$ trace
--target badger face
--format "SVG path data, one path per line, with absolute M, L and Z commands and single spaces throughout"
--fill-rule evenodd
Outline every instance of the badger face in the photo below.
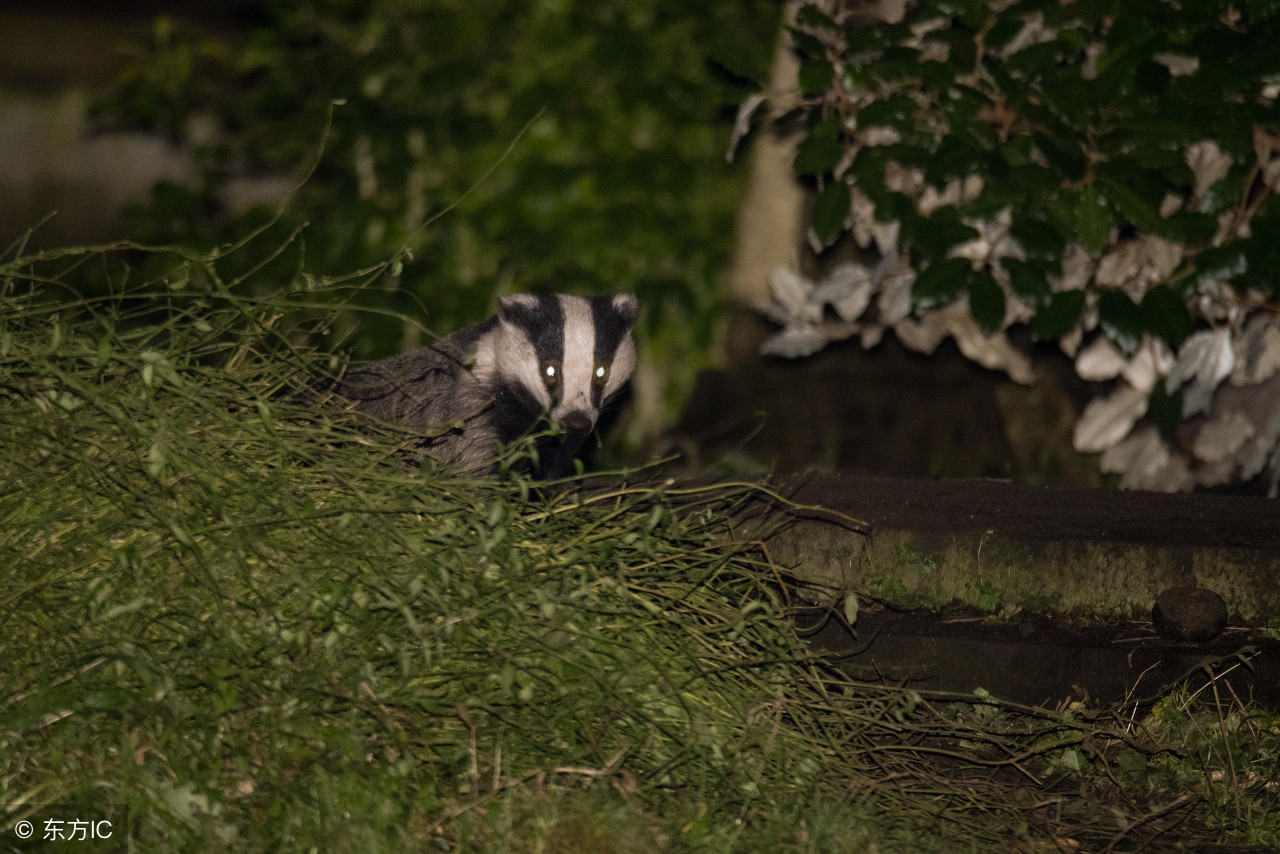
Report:
M 632 294 L 590 298 L 562 295 L 513 295 L 502 298 L 494 330 L 481 341 L 476 355 L 476 371 L 490 381 L 494 388 L 494 416 L 501 438 L 508 442 L 536 428 L 541 421 L 549 421 L 564 433 L 558 443 L 539 442 L 544 471 L 560 468 L 580 449 L 586 437 L 594 428 L 607 401 L 621 390 L 635 369 L 636 354 L 631 332 L 638 315 L 638 302 Z

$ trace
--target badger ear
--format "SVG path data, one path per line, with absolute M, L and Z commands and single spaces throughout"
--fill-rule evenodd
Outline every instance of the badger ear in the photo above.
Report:
M 612 299 L 612 308 L 623 321 L 627 327 L 633 326 L 638 318 L 639 308 L 637 298 L 632 294 L 616 294 Z
M 538 310 L 540 303 L 539 297 L 532 294 L 511 294 L 500 297 L 498 315 L 503 324 L 514 325 L 520 325 L 521 319 L 527 319 Z

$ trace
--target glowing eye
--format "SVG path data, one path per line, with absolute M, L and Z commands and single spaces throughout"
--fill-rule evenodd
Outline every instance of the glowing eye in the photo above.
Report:
M 549 387 L 554 387 L 559 384 L 561 377 L 561 368 L 559 362 L 543 362 L 540 368 L 545 384 Z
M 603 363 L 597 363 L 594 368 L 593 373 L 593 381 L 599 385 L 603 385 L 607 380 L 609 372 L 609 366 Z

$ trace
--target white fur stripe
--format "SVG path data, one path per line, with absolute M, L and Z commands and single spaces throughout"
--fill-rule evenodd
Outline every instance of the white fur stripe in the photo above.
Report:
M 552 418 L 559 420 L 576 411 L 588 416 L 594 422 L 597 414 L 592 403 L 592 373 L 594 365 L 595 333 L 592 311 L 589 301 L 580 297 L 560 295 L 559 299 L 564 316 L 564 332 L 563 377 L 560 397 L 551 411 Z
M 486 379 L 500 372 L 517 382 L 532 394 L 543 408 L 549 410 L 554 403 L 540 373 L 540 361 L 533 343 L 519 328 L 500 323 L 496 328 L 495 334 L 482 340 L 476 355 L 476 374 Z
M 637 358 L 635 345 L 631 335 L 626 334 L 612 358 L 608 380 L 605 387 L 603 397 L 606 399 L 617 393 L 630 378 L 636 367 Z

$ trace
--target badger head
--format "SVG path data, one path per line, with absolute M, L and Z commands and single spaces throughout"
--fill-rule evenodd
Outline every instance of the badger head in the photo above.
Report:
M 493 330 L 481 340 L 476 357 L 476 372 L 485 376 L 493 386 L 495 426 L 502 441 L 510 441 L 548 422 L 560 430 L 560 438 L 538 440 L 541 469 L 550 474 L 562 473 L 598 422 L 603 406 L 625 386 L 635 368 L 636 352 L 631 332 L 638 315 L 638 302 L 632 294 L 619 295 L 590 298 L 562 295 L 514 295 L 503 297 Z

